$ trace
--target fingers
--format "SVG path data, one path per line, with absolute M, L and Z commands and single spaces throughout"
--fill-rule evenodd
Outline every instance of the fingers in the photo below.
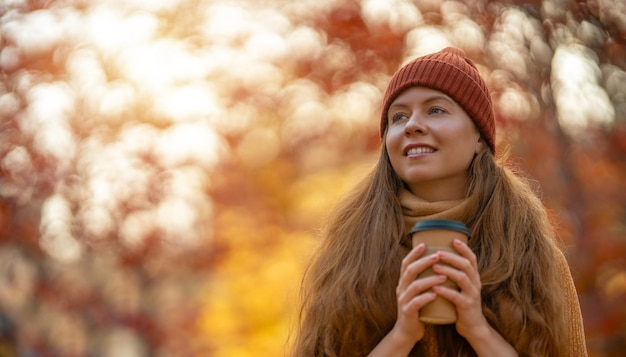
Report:
M 398 299 L 398 305 L 402 313 L 417 316 L 418 311 L 424 306 L 435 299 L 437 295 L 432 289 L 433 287 L 443 283 L 446 279 L 446 276 L 437 275 L 436 275 L 425 278 L 416 280 L 408 286 L 406 290 L 399 292 Z
M 418 274 L 434 264 L 439 259 L 437 255 L 433 254 L 428 256 L 422 256 L 425 250 L 425 244 L 420 244 L 413 249 L 412 249 L 402 261 L 400 279 L 398 285 L 398 289 L 403 291 L 417 278 Z
M 481 284 L 480 275 L 478 271 L 476 257 L 472 250 L 464 243 L 455 239 L 453 245 L 458 255 L 451 252 L 442 251 L 438 252 L 439 260 L 442 264 L 437 263 L 433 265 L 433 270 L 436 274 L 445 275 L 452 281 L 456 283 L 460 291 L 438 286 L 432 289 L 438 294 L 454 303 L 457 307 L 461 307 L 473 304 L 480 299 Z
M 455 239 L 453 242 L 453 246 L 456 251 L 462 256 L 469 260 L 471 264 L 473 267 L 477 267 L 477 259 L 475 253 L 471 250 L 467 244 L 462 242 L 461 240 Z
M 419 258 L 423 253 L 425 250 L 425 245 L 422 243 L 412 249 L 405 257 L 402 261 L 401 268 L 401 274 L 404 274 L 409 265 Z
M 432 287 L 442 283 L 448 278 L 444 275 L 434 275 L 418 279 L 418 275 L 437 262 L 439 258 L 437 254 L 432 254 L 427 256 L 423 256 L 425 249 L 424 244 L 420 244 L 410 251 L 402 261 L 401 274 L 396 291 L 399 307 L 403 313 L 417 313 L 419 309 L 429 302 L 436 298 L 436 294 L 432 291 Z
M 448 277 L 441 275 L 434 275 L 414 280 L 404 291 L 398 290 L 398 321 L 400 326 L 403 326 L 409 330 L 423 328 L 423 323 L 419 321 L 419 313 L 422 308 L 437 298 L 437 295 L 432 288 L 444 282 Z
M 473 282 L 480 281 L 477 265 L 477 258 L 473 251 L 464 243 L 459 240 L 455 240 L 452 244 L 458 255 L 451 252 L 443 251 L 438 251 L 439 260 L 443 263 L 447 264 L 459 271 L 459 273 L 456 273 L 451 270 L 445 270 L 451 273 L 449 277 L 457 283 L 462 283 L 453 278 L 456 276 L 462 281 L 462 274 L 465 274 Z
M 464 272 L 448 266 L 440 264 L 433 265 L 433 270 L 436 274 L 440 274 L 455 282 L 459 289 L 454 289 L 440 284 L 433 287 L 433 291 L 437 294 L 447 299 L 457 306 L 457 310 L 465 308 L 480 297 L 480 285 L 473 282 Z

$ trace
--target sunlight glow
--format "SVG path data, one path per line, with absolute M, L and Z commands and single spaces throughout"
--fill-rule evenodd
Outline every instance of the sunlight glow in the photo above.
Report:
M 403 62 L 404 64 L 415 58 L 426 54 L 441 50 L 443 48 L 451 45 L 450 41 L 445 34 L 439 28 L 431 26 L 420 26 L 410 31 L 406 36 L 406 53 Z M 428 38 L 428 41 L 423 41 L 424 38 Z
M 26 116 L 22 118 L 21 124 L 24 131 L 30 134 L 34 139 L 34 145 L 37 150 L 44 155 L 53 157 L 59 164 L 58 170 L 65 170 L 75 154 L 76 143 L 71 129 L 68 120 L 75 112 L 74 92 L 63 82 L 47 84 L 38 84 L 29 91 L 28 96 L 29 104 Z
M 361 82 L 357 82 L 350 85 L 347 89 L 342 91 L 330 98 L 330 107 L 334 117 L 351 126 L 356 124 L 361 125 L 365 125 L 373 119 L 378 114 L 379 104 L 382 98 L 382 94 L 378 88 L 368 83 Z
M 139 210 L 131 213 L 123 220 L 120 232 L 120 240 L 125 246 L 132 249 L 135 248 L 140 248 L 146 241 L 152 232 L 156 232 L 155 228 L 155 224 L 157 217 L 153 210 Z
M 558 119 L 566 130 L 575 132 L 589 124 L 610 124 L 615 118 L 615 112 L 606 92 L 600 85 L 601 72 L 596 62 L 590 53 L 581 46 L 575 45 L 559 47 L 555 53 L 552 64 L 552 86 L 558 111 Z
M 522 11 L 518 9 L 508 9 L 502 12 L 488 43 L 488 48 L 497 63 L 498 68 L 503 69 L 514 75 L 516 79 L 525 80 L 528 75 L 528 64 L 527 57 L 523 54 L 532 34 L 529 17 Z
M 174 248 L 187 249 L 195 247 L 201 242 L 209 241 L 212 237 L 212 204 L 201 193 L 206 186 L 208 178 L 202 169 L 194 166 L 186 166 L 168 172 L 163 182 L 165 197 L 156 209 L 157 225 L 163 233 L 162 238 Z
M 115 221 L 111 212 L 105 207 L 101 205 L 97 205 L 86 201 L 80 211 L 76 215 L 80 222 L 84 222 L 85 232 L 87 238 L 94 239 L 98 239 L 103 238 L 112 233 L 113 228 L 115 225 Z M 103 189 L 108 192 L 107 188 Z
M 536 98 L 531 97 L 525 92 L 513 87 L 509 87 L 503 90 L 503 91 L 498 99 L 498 106 L 503 116 L 508 119 L 521 120 L 534 119 L 539 118 L 540 110 L 539 104 Z
M 278 61 L 285 57 L 288 53 L 284 38 L 279 34 L 268 31 L 261 32 L 258 32 L 252 35 L 245 44 L 245 50 L 251 55 L 258 60 L 265 61 Z
M 123 115 L 126 110 L 133 107 L 132 106 L 137 100 L 137 96 L 136 89 L 129 84 L 121 81 L 112 81 L 101 87 L 102 93 L 100 93 L 97 107 L 93 108 L 97 113 L 101 113 L 104 119 Z
M 112 8 L 121 9 L 130 12 L 163 12 L 174 9 L 182 3 L 178 0 L 152 0 L 148 1 L 142 0 L 90 0 L 98 6 L 104 5 L 109 6 Z
M 188 51 L 180 41 L 161 39 L 124 48 L 117 58 L 117 64 L 122 75 L 144 90 L 155 90 L 182 82 L 203 78 L 205 74 L 205 69 L 196 56 Z
M 219 161 L 226 152 L 225 144 L 212 128 L 204 122 L 195 122 L 176 125 L 162 132 L 155 144 L 154 149 L 158 159 L 165 167 L 172 168 L 179 165 L 192 164 L 202 167 L 208 170 L 212 169 Z
M 474 49 L 478 51 L 482 48 L 485 42 L 485 35 L 480 27 L 470 19 L 466 18 L 456 21 L 450 24 L 451 29 L 450 31 L 455 43 L 463 43 L 465 48 L 470 49 Z
M 0 116 L 4 116 L 9 117 L 14 115 L 20 109 L 19 104 L 20 104 L 17 95 L 14 93 L 10 92 L 6 93 L 0 95 Z
M 147 42 L 153 39 L 158 26 L 158 21 L 156 17 L 146 12 L 137 12 L 125 15 L 120 9 L 110 5 L 97 5 L 90 9 L 85 20 L 87 40 L 91 41 L 97 48 L 105 53 L 113 53 L 127 47 Z
M 187 247 L 194 246 L 198 243 L 202 235 L 202 231 L 197 229 L 197 222 L 200 220 L 199 213 L 192 204 L 185 200 L 174 196 L 163 200 L 157 209 L 155 218 L 163 232 L 162 239 L 177 246 Z
M 46 200 L 42 207 L 40 230 L 41 232 L 40 246 L 44 250 L 52 257 L 66 263 L 78 261 L 82 254 L 82 247 L 71 233 L 72 213 L 67 199 L 61 195 L 57 194 L 50 197 Z
M 414 28 L 423 23 L 422 14 L 412 1 L 404 0 L 365 0 L 362 4 L 362 11 L 364 20 L 370 27 L 374 28 L 382 26 L 389 26 L 395 33 L 401 33 L 411 28 Z
M 284 34 L 291 28 L 290 21 L 282 14 L 274 9 L 260 7 L 256 8 L 245 2 L 233 3 L 215 2 L 206 8 L 206 19 L 202 29 L 204 35 L 218 45 L 229 45 L 235 47 L 246 39 L 252 38 L 257 34 L 269 33 Z
M 232 4 L 215 3 L 206 9 L 206 19 L 202 28 L 204 36 L 211 39 L 218 44 L 223 44 L 227 45 L 236 43 L 239 39 L 247 37 L 248 33 L 254 31 L 247 27 L 252 23 L 252 16 L 243 7 Z
M 325 36 L 319 31 L 307 26 L 300 26 L 296 28 L 286 36 L 285 41 L 288 48 L 288 52 L 292 58 L 303 59 L 318 58 L 324 49 L 325 43 Z
M 156 93 L 154 101 L 154 110 L 175 122 L 178 121 L 182 122 L 219 115 L 221 106 L 219 99 L 213 89 L 205 83 L 199 82 L 193 84 L 175 87 Z
M 285 119 L 282 125 L 280 136 L 284 143 L 288 146 L 307 137 L 313 137 L 326 129 L 331 122 L 331 116 L 327 108 L 323 103 L 327 100 L 327 95 L 314 83 L 305 79 L 300 79 L 292 82 L 283 89 L 282 94 L 283 102 L 280 110 L 284 112 Z
M 3 35 L 12 41 L 23 51 L 28 55 L 32 55 L 50 50 L 62 40 L 66 34 L 67 24 L 62 24 L 61 17 L 50 11 L 40 10 L 21 15 L 14 12 L 15 17 L 21 17 L 20 21 L 10 21 L 3 26 Z

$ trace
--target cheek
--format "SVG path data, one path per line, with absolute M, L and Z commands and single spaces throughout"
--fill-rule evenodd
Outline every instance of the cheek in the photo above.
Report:
M 400 159 L 402 149 L 399 140 L 393 136 L 389 131 L 384 140 L 384 144 L 386 148 L 388 159 L 394 171 L 397 170 L 397 166 Z
M 467 139 L 460 142 L 456 150 L 460 164 L 469 169 L 469 167 L 474 158 L 476 154 L 476 142 L 474 142 L 473 137 Z
M 403 138 L 404 133 L 404 129 L 402 127 L 398 126 L 389 126 L 385 137 L 385 142 L 387 146 L 399 145 L 399 144 Z
M 465 128 L 462 130 L 451 130 L 446 132 L 445 134 L 442 131 L 442 135 L 445 135 L 446 139 L 445 139 L 455 158 L 451 159 L 460 162 L 471 162 L 476 152 L 479 135 L 472 130 Z
M 393 130 L 392 129 L 388 129 L 386 134 L 384 138 L 384 145 L 386 146 L 388 153 L 389 151 L 390 154 L 393 149 L 394 145 L 397 141 L 394 136 Z
M 481 136 L 473 124 L 465 125 L 454 127 L 442 128 L 441 133 L 446 136 L 449 140 L 453 140 L 459 147 L 463 146 L 469 148 L 474 151 L 476 147 L 476 144 Z

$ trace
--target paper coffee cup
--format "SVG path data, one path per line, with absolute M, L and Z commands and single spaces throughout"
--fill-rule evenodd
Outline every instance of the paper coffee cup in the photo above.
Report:
M 424 256 L 430 255 L 440 251 L 447 251 L 458 254 L 452 245 L 453 239 L 458 239 L 466 243 L 469 238 L 470 231 L 462 222 L 451 220 L 427 220 L 416 223 L 410 232 L 413 248 L 421 243 L 425 244 L 425 248 Z M 435 300 L 424 306 L 419 312 L 420 320 L 425 323 L 436 324 L 448 324 L 455 323 L 457 319 L 456 309 L 453 303 L 442 297 L 438 296 Z M 458 289 L 457 285 L 448 278 L 442 285 L 452 289 Z M 421 278 L 434 275 L 432 268 L 428 268 L 417 277 Z

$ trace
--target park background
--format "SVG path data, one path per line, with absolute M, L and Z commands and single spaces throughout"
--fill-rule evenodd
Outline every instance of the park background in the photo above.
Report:
M 590 356 L 622 356 L 626 347 L 626 7 L 621 0 L 465 1 L 351 0 L 1 0 L 0 11 L 0 356 L 138 356 L 203 356 L 232 357 L 285 355 L 297 314 L 296 304 L 300 278 L 331 205 L 371 168 L 379 150 L 378 115 L 382 91 L 393 72 L 406 60 L 452 45 L 462 48 L 475 62 L 491 88 L 497 114 L 499 153 L 510 152 L 510 163 L 536 182 L 566 250 L 580 298 Z

